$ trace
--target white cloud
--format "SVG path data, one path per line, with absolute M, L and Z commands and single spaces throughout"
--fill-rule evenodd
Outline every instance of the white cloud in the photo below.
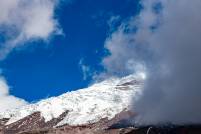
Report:
M 89 66 L 85 65 L 83 60 L 82 58 L 79 62 L 79 66 L 82 71 L 83 76 L 83 80 L 87 80 L 88 77 L 92 75 L 91 70 Z
M 19 107 L 27 104 L 27 102 L 25 100 L 18 98 L 14 96 L 9 95 L 9 86 L 7 84 L 6 80 L 2 77 L 0 77 L 0 112 L 5 112 L 5 111 L 10 109 Z
M 135 123 L 144 124 L 173 123 L 179 124 L 200 123 L 201 121 L 201 107 L 199 103 L 201 100 L 201 86 L 200 82 L 201 78 L 201 70 L 200 72 L 201 64 L 200 60 L 201 54 L 200 52 L 201 48 L 201 37 L 200 39 L 201 31 L 200 27 L 201 21 L 201 16 L 200 12 L 201 0 L 195 0 L 191 1 L 187 0 L 140 0 L 143 7 L 138 16 L 134 16 L 127 22 L 122 24 L 106 41 L 105 46 L 111 54 L 103 59 L 103 64 L 107 72 L 113 74 L 120 74 L 123 72 L 132 73 L 132 67 L 134 72 L 136 69 L 136 63 L 145 63 L 147 78 L 145 82 L 145 85 L 142 96 L 133 99 L 133 110 L 139 115 L 135 119 Z M 129 62 L 134 64 L 129 64 Z
M 147 41 L 149 37 L 152 33 L 151 26 L 155 25 L 155 20 L 156 16 L 154 13 L 150 12 L 150 7 L 145 9 L 144 8 L 144 12 L 142 12 L 136 17 L 131 17 L 129 21 L 124 23 L 122 23 L 122 25 L 106 39 L 105 43 L 105 47 L 110 53 L 109 55 L 103 58 L 102 63 L 106 70 L 106 73 L 114 75 L 127 75 L 127 74 L 139 72 L 138 67 L 136 69 L 135 66 L 130 67 L 131 63 L 143 65 L 145 64 L 144 61 L 148 57 L 149 53 L 147 47 Z M 152 0 L 154 4 L 158 0 Z
M 25 0 L 1 0 L 0 3 L 0 29 L 1 35 L 5 37 L 5 41 L 0 44 L 1 48 L 0 49 L 0 59 L 4 59 L 12 50 L 22 46 L 25 45 L 26 42 L 36 40 L 48 40 L 48 39 L 52 34 L 56 34 L 61 33 L 61 30 L 55 17 L 55 9 L 58 4 L 58 0 L 33 0 L 29 1 Z
M 55 16 L 55 10 L 61 0 L 0 0 L 0 36 L 2 37 L 0 43 L 0 60 L 4 60 L 10 52 L 21 47 L 29 44 L 29 42 L 40 40 L 47 41 L 52 35 L 56 34 L 60 34 L 63 32 L 60 28 L 57 20 Z M 0 112 L 4 111 L 7 109 L 15 108 L 26 104 L 27 102 L 22 99 L 16 97 L 9 94 L 9 87 L 6 82 L 2 75 L 0 75 L 0 108 L 1 106 Z

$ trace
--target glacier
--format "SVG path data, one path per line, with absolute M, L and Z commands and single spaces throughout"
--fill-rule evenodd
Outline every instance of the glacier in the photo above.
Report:
M 26 105 L 19 108 L 14 109 L 4 112 L 0 112 L 0 119 L 5 118 L 9 118 L 9 121 L 5 124 L 7 125 L 11 124 L 23 118 L 36 112 L 40 112 L 42 117 L 44 117 L 46 122 L 52 120 L 53 118 L 57 118 L 64 112 L 68 111 L 68 113 L 62 121 L 57 124 L 57 126 L 61 126 L 66 124 L 73 125 L 79 125 L 93 123 L 98 121 L 103 118 L 111 119 L 117 114 L 124 110 L 129 109 L 130 102 L 132 97 L 142 92 L 142 89 L 144 77 L 140 77 L 135 75 L 131 75 L 121 78 L 110 78 L 107 80 L 92 85 L 86 88 L 81 89 L 65 93 L 57 97 L 53 97 L 46 99 L 40 101 L 35 103 Z

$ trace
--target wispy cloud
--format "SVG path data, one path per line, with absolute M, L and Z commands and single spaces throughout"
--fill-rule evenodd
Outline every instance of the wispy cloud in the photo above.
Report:
M 92 75 L 92 73 L 90 67 L 85 64 L 83 59 L 82 58 L 79 62 L 79 66 L 82 72 L 83 78 L 83 80 L 88 80 L 86 79 Z

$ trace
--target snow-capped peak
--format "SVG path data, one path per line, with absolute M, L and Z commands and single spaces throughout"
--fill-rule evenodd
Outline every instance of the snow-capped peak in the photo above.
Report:
M 68 92 L 57 97 L 53 97 L 46 99 L 40 101 L 34 104 L 30 104 L 17 109 L 14 109 L 0 114 L 0 118 L 10 118 L 7 125 L 15 122 L 23 118 L 36 112 L 40 112 L 41 116 L 45 118 L 45 121 L 49 121 L 54 118 L 58 118 L 63 112 L 69 111 L 66 117 L 62 121 L 57 124 L 58 126 L 63 124 L 76 125 L 91 123 L 95 122 L 103 118 L 107 118 L 110 119 L 114 117 L 118 113 L 129 107 L 129 103 L 131 96 L 135 94 L 140 92 L 142 79 L 132 75 L 122 78 L 112 78 L 99 83 L 93 85 L 87 88 L 77 90 L 77 91 Z

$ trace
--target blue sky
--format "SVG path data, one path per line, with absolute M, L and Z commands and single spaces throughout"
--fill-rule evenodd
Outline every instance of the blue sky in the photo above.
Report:
M 95 80 L 91 78 L 107 78 L 111 76 L 124 76 L 130 74 L 134 74 L 145 78 L 146 86 L 138 100 L 134 102 L 135 109 L 138 113 L 142 113 L 141 117 L 145 117 L 144 121 L 152 122 L 164 121 L 164 114 L 167 114 L 167 122 L 173 121 L 192 122 L 200 122 L 200 114 L 201 109 L 199 103 L 201 97 L 200 86 L 201 73 L 200 71 L 201 65 L 200 60 L 201 40 L 200 36 L 201 31 L 200 27 L 201 21 L 200 12 L 201 0 L 195 0 L 193 1 L 185 0 L 82 0 L 0 0 L 0 108 L 0 112 L 25 105 L 29 102 L 33 102 L 47 97 L 59 95 L 68 91 L 85 87 Z M 194 113 L 190 117 L 188 113 Z M 171 113 L 180 113 L 174 115 Z
M 137 0 L 83 0 L 75 0 L 70 3 L 61 2 L 59 6 L 57 7 L 55 15 L 62 30 L 64 35 L 56 35 L 51 37 L 51 39 L 46 42 L 41 40 L 30 42 L 26 42 L 27 46 L 12 52 L 3 60 L 0 63 L 2 71 L 2 75 L 6 78 L 7 82 L 10 87 L 10 94 L 24 99 L 30 102 L 52 96 L 56 96 L 68 91 L 86 87 L 91 81 L 91 77 L 83 80 L 83 73 L 79 63 L 81 59 L 83 64 L 90 68 L 90 73 L 104 71 L 101 62 L 102 58 L 108 54 L 107 50 L 104 47 L 104 43 L 106 39 L 115 28 L 119 26 L 120 22 L 125 21 L 138 12 L 139 8 L 139 4 Z M 110 18 L 118 16 L 118 21 L 111 27 L 108 25 Z M 1 38 L 5 38 L 1 32 Z

